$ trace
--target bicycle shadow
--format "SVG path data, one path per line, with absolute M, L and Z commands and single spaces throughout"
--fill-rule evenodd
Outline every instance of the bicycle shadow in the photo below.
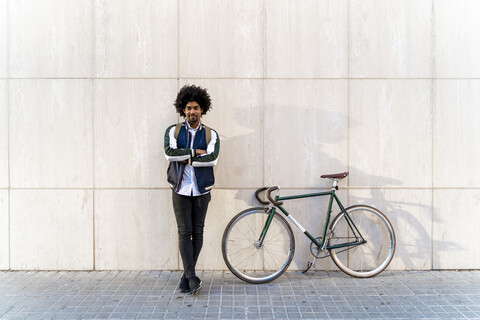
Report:
M 331 185 L 329 180 L 320 178 L 320 174 L 335 173 L 350 170 L 350 176 L 340 182 L 338 195 L 345 206 L 362 203 L 378 207 L 391 220 L 397 235 L 397 249 L 395 257 L 389 267 L 390 270 L 411 270 L 432 269 L 434 249 L 438 247 L 442 250 L 455 250 L 461 247 L 453 241 L 443 241 L 439 247 L 433 240 L 432 230 L 435 223 L 441 222 L 433 214 L 435 209 L 432 205 L 432 189 L 403 187 L 403 181 L 396 177 L 386 177 L 367 173 L 358 168 L 349 166 L 347 157 L 340 156 L 332 150 L 338 147 L 348 152 L 346 130 L 332 129 L 335 135 L 323 135 L 317 132 L 314 136 L 300 132 L 295 139 L 283 139 L 290 133 L 288 127 L 272 127 L 272 120 L 267 120 L 262 117 L 270 117 L 267 112 L 257 112 L 261 119 L 256 123 L 252 117 L 252 107 L 235 108 L 233 115 L 227 122 L 224 118 L 219 129 L 222 149 L 216 174 L 218 178 L 216 187 L 230 192 L 236 202 L 235 211 L 230 213 L 229 219 L 241 209 L 258 205 L 253 195 L 256 189 L 269 184 L 282 186 L 280 195 L 310 193 L 328 190 Z M 315 238 L 323 233 L 321 227 L 325 220 L 325 212 L 328 205 L 326 197 L 292 201 L 285 204 L 287 209 Z M 296 253 L 289 270 L 302 270 L 312 258 L 309 247 L 311 242 L 290 222 L 296 237 Z M 312 127 L 322 117 L 333 123 L 348 122 L 347 116 L 337 112 L 305 108 L 296 112 L 311 115 L 302 127 Z M 328 259 L 319 260 L 315 268 L 319 270 L 338 270 Z M 255 145 L 269 145 L 267 149 L 259 152 Z M 280 113 L 287 106 L 278 104 L 272 109 L 279 108 Z M 291 151 L 294 143 L 296 150 L 311 149 L 300 153 Z M 225 210 L 219 210 L 210 215 L 225 215 Z M 364 183 L 353 186 L 352 179 Z M 338 212 L 338 208 L 334 207 L 332 217 Z M 355 121 L 350 119 L 350 126 L 355 126 Z M 215 129 L 216 123 L 212 120 L 211 124 Z M 274 144 L 277 140 L 283 143 Z
M 453 241 L 445 241 L 439 242 L 433 240 L 434 224 L 444 222 L 434 215 L 435 209 L 432 205 L 432 189 L 386 188 L 392 186 L 401 186 L 401 182 L 376 176 L 368 175 L 360 170 L 354 169 L 357 175 L 369 176 L 367 180 L 373 179 L 382 182 L 378 188 L 362 189 L 353 187 L 349 188 L 350 205 L 355 204 L 365 204 L 374 206 L 384 213 L 393 225 L 396 236 L 396 253 L 387 270 L 433 270 L 435 252 L 442 251 L 458 250 L 462 247 Z
M 294 158 L 283 161 L 284 155 L 291 153 L 291 148 L 288 143 L 284 143 L 270 147 L 276 152 L 263 151 L 262 156 L 257 155 L 250 157 L 247 151 L 254 149 L 254 145 L 265 145 L 281 139 L 275 130 L 263 129 L 260 123 L 252 123 L 250 118 L 240 116 L 248 112 L 249 108 L 235 108 L 232 119 L 233 123 L 223 128 L 223 133 L 219 129 L 221 140 L 221 154 L 216 174 L 218 178 L 216 188 L 235 190 L 233 196 L 238 209 L 230 213 L 230 218 L 240 211 L 252 206 L 262 206 L 255 200 L 254 193 L 256 189 L 267 185 L 266 181 L 270 181 L 269 186 L 278 185 L 288 186 L 279 191 L 284 195 L 291 193 L 296 187 L 289 187 L 289 179 L 277 182 L 274 173 L 279 172 L 281 177 L 288 173 L 293 173 L 300 176 L 300 180 L 307 180 L 308 167 L 319 166 L 306 154 L 300 157 L 307 159 L 306 164 Z M 341 134 L 331 136 L 332 141 L 327 141 L 320 135 L 313 140 L 307 135 L 299 138 L 299 144 L 315 149 L 315 159 L 322 159 L 322 163 L 329 163 L 331 167 L 338 167 L 339 160 L 323 150 L 341 141 L 345 143 L 344 147 L 346 152 L 346 134 L 344 129 Z M 309 243 L 303 234 L 299 233 L 298 229 L 292 224 L 292 228 L 296 234 L 297 244 L 296 254 L 290 270 L 301 270 L 305 268 L 310 251 L 306 248 Z M 318 168 L 312 183 L 313 192 L 324 190 L 329 186 L 329 182 L 319 178 L 321 174 L 332 173 L 332 169 L 327 168 L 322 170 Z M 294 210 L 299 205 L 291 203 L 295 206 L 292 213 L 304 226 L 315 225 L 310 221 L 303 221 L 304 210 Z M 334 112 L 323 112 L 324 116 L 335 122 L 346 123 L 346 118 Z M 265 167 L 278 163 L 288 163 L 287 168 L 281 166 L 269 170 Z M 234 154 L 237 159 L 229 158 L 234 161 L 229 161 L 222 157 L 222 153 Z M 238 162 L 239 147 L 248 146 L 246 152 L 240 152 L 243 162 Z M 242 166 L 252 166 L 261 170 L 238 170 Z M 239 173 L 251 172 L 249 176 L 240 176 Z M 212 214 L 225 214 L 225 209 Z M 214 194 L 211 202 L 216 202 Z M 245 204 L 243 208 L 239 208 L 241 203 Z M 346 171 L 346 166 L 342 166 L 342 170 Z M 265 136 L 263 130 L 268 131 Z M 307 111 L 311 114 L 314 110 Z
M 320 175 L 325 174 L 346 171 L 347 137 L 346 123 L 348 123 L 346 116 L 342 113 L 316 108 L 303 108 L 295 112 L 294 118 L 289 120 L 300 122 L 296 124 L 301 128 L 292 139 L 289 128 L 278 124 L 277 118 L 282 117 L 282 110 L 287 109 L 291 111 L 297 108 L 284 104 L 275 104 L 275 106 L 265 108 L 265 117 L 258 127 L 252 127 L 249 119 L 241 116 L 248 111 L 241 107 L 234 110 L 234 124 L 225 128 L 223 133 L 226 137 L 222 141 L 222 152 L 235 152 L 235 147 L 246 145 L 260 144 L 264 146 L 263 155 L 250 160 L 246 152 L 242 153 L 245 159 L 242 165 L 260 166 L 261 170 L 255 177 L 247 183 L 240 183 L 242 189 L 235 192 L 234 199 L 244 203 L 246 208 L 252 204 L 260 206 L 254 197 L 254 191 L 259 187 L 278 185 L 282 186 L 280 195 L 325 191 L 331 187 L 329 180 L 321 179 Z M 317 202 L 308 200 L 290 201 L 286 207 L 301 224 L 308 229 L 319 225 L 324 219 L 310 213 L 327 210 L 324 197 L 318 205 L 318 197 Z M 310 240 L 293 225 L 291 224 L 297 242 L 294 260 L 290 266 L 290 270 L 303 270 L 310 258 Z M 229 172 L 227 176 L 219 177 L 218 187 L 231 187 L 237 179 L 237 161 L 233 161 L 233 167 L 218 168 L 217 172 L 221 169 Z M 236 126 L 242 126 L 250 129 L 240 134 L 232 134 Z M 309 230 L 316 236 L 321 234 L 321 230 Z M 322 119 L 323 127 L 318 124 L 318 119 Z M 325 268 L 334 269 L 333 263 Z M 252 191 L 246 194 L 245 189 Z M 318 165 L 321 158 L 322 166 Z M 309 189 L 303 189 L 306 185 Z
M 340 189 L 337 194 L 344 205 L 363 204 L 374 206 L 383 212 L 391 222 L 396 234 L 396 253 L 387 270 L 431 270 L 433 266 L 436 252 L 441 251 L 461 250 L 462 248 L 459 244 L 453 241 L 434 241 L 432 233 L 434 223 L 444 222 L 433 215 L 435 208 L 431 206 L 432 190 L 428 189 L 409 189 L 391 188 L 392 185 L 401 186 L 401 181 L 393 179 L 370 175 L 371 178 L 384 182 L 384 186 L 376 188 L 352 187 L 348 188 L 342 187 L 343 180 L 340 184 Z M 320 236 L 323 230 L 321 226 L 325 223 L 325 212 L 328 205 L 328 197 L 295 200 L 283 205 L 314 237 Z M 310 240 L 290 222 L 295 235 L 296 243 L 296 249 L 294 259 L 289 267 L 290 271 L 306 269 L 307 261 L 312 261 L 313 257 L 310 252 Z M 317 260 L 314 270 L 338 270 L 329 257 Z M 310 189 L 285 189 L 281 191 L 282 196 L 294 194 L 322 192 L 328 190 L 323 188 L 314 188 Z M 237 191 L 235 198 L 244 199 L 251 204 L 256 202 L 253 191 L 246 200 L 244 192 L 241 196 Z M 336 207 L 332 212 L 332 218 L 340 211 Z

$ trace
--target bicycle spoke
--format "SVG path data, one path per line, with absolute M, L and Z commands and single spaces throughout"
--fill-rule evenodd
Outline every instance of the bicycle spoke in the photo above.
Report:
M 244 235 L 240 235 L 244 237 L 241 238 L 237 237 L 233 237 L 229 239 L 229 242 L 234 242 L 238 241 L 250 243 L 254 243 L 255 241 L 252 239 L 250 239 L 244 236 Z
M 275 240 L 278 236 L 283 234 L 283 233 L 281 230 L 280 232 L 276 234 L 276 235 L 272 237 L 267 237 L 270 239 L 266 242 L 264 242 L 264 245 L 268 245 L 266 244 L 270 243 Z
M 237 230 L 241 233 L 242 236 L 244 236 L 245 240 L 250 241 L 251 239 L 252 238 L 248 236 L 242 229 L 242 227 L 241 229 L 239 225 L 236 229 Z M 252 234 L 254 234 L 253 230 L 252 229 Z
M 232 256 L 237 254 L 248 249 L 251 249 L 251 246 L 247 246 L 247 247 L 240 249 L 235 252 L 231 253 L 229 253 L 229 256 Z
M 282 255 L 272 252 L 272 250 L 265 250 L 265 252 L 269 254 L 272 259 L 280 260 L 284 259 L 284 256 L 286 255 Z
M 265 251 L 274 261 L 275 262 L 276 258 L 275 260 L 275 256 L 274 258 L 271 253 L 269 253 L 271 252 L 267 250 Z M 280 259 L 280 264 L 281 266 L 282 262 Z M 265 263 L 267 260 L 268 259 L 264 259 Z M 278 255 L 276 256 L 278 257 Z M 278 258 L 276 259 L 278 260 Z
M 252 226 L 248 223 L 248 219 L 246 222 L 246 223 L 252 232 L 252 234 L 256 235 L 255 234 L 257 233 L 253 230 Z
M 259 254 L 259 252 L 257 250 L 255 251 L 249 256 L 240 263 L 237 265 L 242 266 L 245 261 L 250 260 L 250 258 L 254 256 L 255 254 Z

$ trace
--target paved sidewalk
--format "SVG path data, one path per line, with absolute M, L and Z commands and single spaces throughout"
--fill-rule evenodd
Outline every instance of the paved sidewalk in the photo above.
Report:
M 218 271 L 206 271 L 199 274 L 203 281 L 203 287 L 198 296 L 176 293 L 180 272 L 161 271 L 61 272 L 33 272 L 0 272 L 0 319 L 213 319 L 345 319 L 366 318 L 389 319 L 436 319 L 441 318 L 480 319 L 480 271 L 448 271 L 396 272 L 386 271 L 376 277 L 368 279 L 356 279 L 339 272 L 316 271 L 305 274 L 298 272 L 288 272 L 273 282 L 262 285 L 245 284 L 228 272 Z

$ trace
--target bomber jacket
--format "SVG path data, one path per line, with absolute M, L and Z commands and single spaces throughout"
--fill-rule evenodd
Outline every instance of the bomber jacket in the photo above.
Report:
M 211 128 L 211 140 L 207 143 L 205 126 L 201 123 L 195 135 L 192 149 L 189 148 L 191 138 L 185 121 L 181 127 L 176 139 L 175 132 L 176 124 L 169 126 L 165 132 L 164 143 L 164 150 L 166 158 L 170 162 L 167 171 L 167 179 L 172 189 L 177 193 L 180 189 L 186 165 L 191 165 L 193 166 L 198 189 L 201 195 L 208 192 L 212 189 L 215 181 L 214 176 L 213 167 L 217 162 L 220 146 L 220 141 L 217 132 Z M 206 154 L 202 155 L 196 155 L 195 149 L 201 149 L 206 150 Z

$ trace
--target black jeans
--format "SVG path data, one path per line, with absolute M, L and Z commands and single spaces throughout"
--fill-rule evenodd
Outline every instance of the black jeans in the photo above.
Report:
M 178 228 L 179 244 L 179 248 L 183 263 L 185 275 L 187 278 L 195 276 L 195 268 L 203 243 L 203 238 L 204 224 L 209 202 L 212 199 L 210 193 L 199 196 L 184 196 L 172 191 L 172 201 Z

